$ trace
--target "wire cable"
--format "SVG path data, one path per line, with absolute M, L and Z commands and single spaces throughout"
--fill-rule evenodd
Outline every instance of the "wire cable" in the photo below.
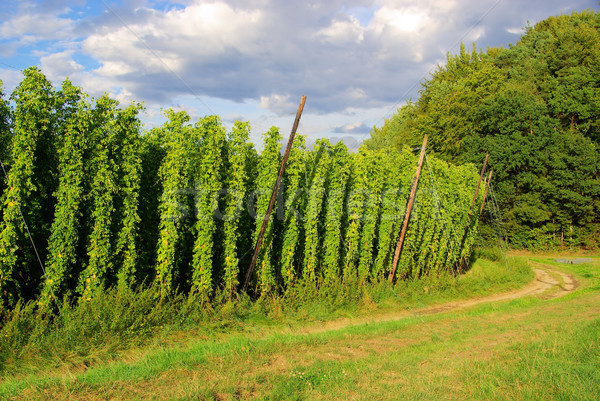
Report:
M 449 253 L 451 255 L 451 258 L 454 258 L 454 254 L 456 245 L 460 243 L 459 235 L 456 231 L 456 227 L 454 225 L 450 225 L 452 232 L 451 232 L 454 236 L 455 241 L 451 242 L 451 246 L 448 247 Z M 437 189 L 437 180 L 431 169 L 429 161 L 427 155 L 427 151 L 425 154 L 425 160 L 429 175 L 430 175 L 430 180 L 433 180 L 434 191 L 438 194 L 438 199 L 440 198 L 439 193 Z M 471 221 L 469 216 L 467 214 L 467 225 L 470 225 Z M 453 269 L 452 273 L 455 274 L 457 269 Z M 459 260 L 457 259 L 455 263 Z
M 17 71 L 23 72 L 23 70 L 19 68 L 13 66 L 4 62 L 0 61 L 0 65 L 4 65 L 4 66 L 8 67 Z
M 22 212 L 19 200 L 14 200 L 25 228 L 27 232 L 29 238 L 42 271 L 45 279 L 45 282 L 49 289 L 53 299 L 60 314 L 60 306 L 53 290 L 52 286 L 49 281 L 47 275 L 46 270 L 43 263 L 40 258 L 39 253 L 25 218 Z M 10 187 L 9 179 L 4 164 L 0 158 L 0 166 L 3 172 L 8 186 Z
M 510 249 L 508 243 L 508 238 L 506 234 L 506 230 L 503 224 L 501 216 L 500 209 L 497 202 L 497 198 L 491 184 L 489 192 L 491 208 L 490 214 L 496 225 L 497 236 L 500 250 L 504 257 L 505 264 L 507 271 L 510 270 L 508 262 L 508 253 Z

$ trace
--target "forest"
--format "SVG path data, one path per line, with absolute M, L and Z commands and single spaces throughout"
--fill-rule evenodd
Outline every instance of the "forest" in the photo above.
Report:
M 507 48 L 489 48 L 484 51 L 462 46 L 459 54 L 447 56 L 447 62 L 438 68 L 422 84 L 419 98 L 404 105 L 381 127 L 374 127 L 365 145 L 370 149 L 401 149 L 404 145 L 417 146 L 425 133 L 430 134 L 431 148 L 439 158 L 455 163 L 478 162 L 482 154 L 489 153 L 498 200 L 513 248 L 545 249 L 559 247 L 598 248 L 600 238 L 600 12 L 590 10 L 552 17 L 526 28 L 520 40 Z M 484 221 L 482 232 L 488 237 L 495 235 L 492 227 Z

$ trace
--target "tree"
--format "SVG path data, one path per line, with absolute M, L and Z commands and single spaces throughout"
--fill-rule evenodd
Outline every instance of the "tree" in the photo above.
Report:
M 415 146 L 415 133 L 429 133 L 432 149 L 445 160 L 478 163 L 484 153 L 490 153 L 490 165 L 493 169 L 497 200 L 503 212 L 514 245 L 521 247 L 536 247 L 558 245 L 588 245 L 596 242 L 594 238 L 600 219 L 594 196 L 599 180 L 597 173 L 598 157 L 597 149 L 600 138 L 600 13 L 592 10 L 547 19 L 527 28 L 520 41 L 508 48 L 492 48 L 484 52 L 466 52 L 463 45 L 459 54 L 451 57 L 422 85 L 421 96 L 414 104 L 403 108 L 380 128 L 374 129 L 367 144 L 370 148 Z M 579 156 L 573 156 L 573 148 L 578 148 Z M 576 184 L 571 183 L 567 178 L 577 180 Z
M 422 136 L 416 126 L 418 118 L 418 108 L 416 103 L 409 101 L 407 104 L 399 108 L 390 118 L 385 120 L 382 127 L 373 127 L 370 138 L 366 139 L 363 144 L 366 148 L 374 150 L 395 148 L 400 149 L 407 145 L 411 147 L 419 146 L 422 141 Z

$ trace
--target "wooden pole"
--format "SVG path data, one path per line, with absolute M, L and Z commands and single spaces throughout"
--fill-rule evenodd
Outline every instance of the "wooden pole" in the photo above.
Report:
M 490 170 L 489 176 L 488 176 L 486 188 L 485 188 L 483 200 L 481 205 L 479 215 L 480 215 L 480 217 L 483 212 L 484 207 L 488 192 L 491 182 L 493 170 Z
M 391 272 L 390 270 L 389 279 L 390 283 L 393 283 L 399 259 L 403 246 L 403 244 L 406 233 L 415 196 L 424 159 L 428 137 L 429 136 L 425 134 L 422 146 L 417 168 L 413 182 L 405 214 L 402 228 L 395 252 Z
M 270 217 L 281 183 L 285 169 L 296 133 L 306 100 L 306 95 L 303 95 L 300 102 L 295 119 L 282 160 L 278 175 L 264 219 L 256 243 L 251 263 L 246 275 L 245 283 L 242 290 L 246 291 L 254 269 L 255 267 L 262 242 Z
M 475 205 L 478 193 L 487 165 L 488 160 L 489 158 L 489 154 L 486 154 L 483 166 L 480 175 L 479 179 L 473 199 L 471 205 L 467 221 L 468 221 L 472 213 L 474 205 Z
M 459 259 L 456 264 L 459 272 L 462 271 L 462 266 L 464 265 L 463 261 L 460 257 L 466 240 L 468 229 L 470 224 L 470 220 L 477 197 L 480 186 L 484 176 L 487 164 L 489 158 L 489 154 L 486 154 L 483 166 L 480 175 L 476 189 L 466 221 L 460 246 L 459 251 Z

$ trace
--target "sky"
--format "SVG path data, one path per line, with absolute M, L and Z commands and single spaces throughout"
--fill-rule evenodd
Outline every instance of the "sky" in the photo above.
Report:
M 94 98 L 107 92 L 125 106 L 133 101 L 145 103 L 145 114 L 141 117 L 148 129 L 165 121 L 161 109 L 187 110 L 193 119 L 216 113 L 229 128 L 235 120 L 250 121 L 255 143 L 272 126 L 279 126 L 284 137 L 289 134 L 301 95 L 308 96 L 298 133 L 307 135 L 309 143 L 321 137 L 344 141 L 351 149 L 367 138 L 373 126 L 379 126 L 409 99 L 417 100 L 421 82 L 445 62 L 447 53 L 457 54 L 461 42 L 484 50 L 492 46 L 508 46 L 517 42 L 525 27 L 551 16 L 600 7 L 597 1 L 581 0 L 308 0 L 197 0 L 166 1 L 144 0 L 0 0 L 0 78 L 8 95 L 21 80 L 23 69 L 36 64 L 57 87 L 67 77 Z

